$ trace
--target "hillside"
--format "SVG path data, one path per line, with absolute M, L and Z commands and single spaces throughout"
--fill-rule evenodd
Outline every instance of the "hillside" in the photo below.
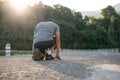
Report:
M 84 18 L 85 15 L 86 17 L 86 15 L 91 17 L 92 16 L 96 17 L 94 18 L 99 18 L 100 16 L 100 14 L 101 10 L 97 10 L 99 11 L 83 11 L 81 12 Z M 117 3 L 114 7 L 116 11 L 120 14 L 120 2 L 118 5 Z

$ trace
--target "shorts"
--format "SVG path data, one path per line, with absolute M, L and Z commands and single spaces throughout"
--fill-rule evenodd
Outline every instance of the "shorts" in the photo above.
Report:
M 34 48 L 38 48 L 40 51 L 44 53 L 45 49 L 53 47 L 56 43 L 55 39 L 51 40 L 45 41 L 41 41 L 34 44 Z

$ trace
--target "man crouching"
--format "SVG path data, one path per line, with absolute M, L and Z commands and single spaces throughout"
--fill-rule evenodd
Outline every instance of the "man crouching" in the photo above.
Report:
M 33 41 L 32 50 L 33 55 L 32 56 L 33 60 L 37 61 L 45 59 L 46 60 L 55 60 L 53 59 L 58 60 L 60 60 L 60 30 L 59 26 L 50 19 L 48 19 L 48 21 L 38 23 L 35 28 L 34 33 L 34 37 Z M 55 58 L 51 55 L 53 54 L 51 54 L 55 46 L 56 46 L 56 53 Z M 52 38 L 54 37 L 54 34 L 56 39 Z M 46 49 L 48 49 L 47 53 L 46 50 Z

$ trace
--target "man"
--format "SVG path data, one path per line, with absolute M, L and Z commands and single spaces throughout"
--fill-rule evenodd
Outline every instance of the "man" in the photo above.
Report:
M 49 20 L 45 22 L 41 22 L 36 25 L 34 32 L 33 46 L 32 49 L 33 54 L 32 58 L 35 60 L 39 60 L 44 59 L 42 58 L 46 56 L 46 60 L 51 60 L 55 59 L 60 60 L 60 30 L 59 26 L 50 19 L 47 19 Z M 55 58 L 53 57 L 51 53 L 52 53 L 52 49 L 53 51 L 55 44 L 56 46 L 56 53 Z M 45 49 L 48 49 L 48 51 L 45 56 Z M 52 38 L 54 37 L 54 34 L 56 39 Z

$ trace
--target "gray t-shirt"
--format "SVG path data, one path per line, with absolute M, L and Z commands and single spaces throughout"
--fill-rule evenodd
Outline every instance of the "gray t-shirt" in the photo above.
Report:
M 36 25 L 34 32 L 35 34 L 34 33 L 34 38 L 33 42 L 34 44 L 38 42 L 43 41 L 53 40 L 53 36 L 55 33 L 56 32 L 60 32 L 59 26 L 55 23 L 51 21 L 47 21 L 49 22 L 41 22 Z

